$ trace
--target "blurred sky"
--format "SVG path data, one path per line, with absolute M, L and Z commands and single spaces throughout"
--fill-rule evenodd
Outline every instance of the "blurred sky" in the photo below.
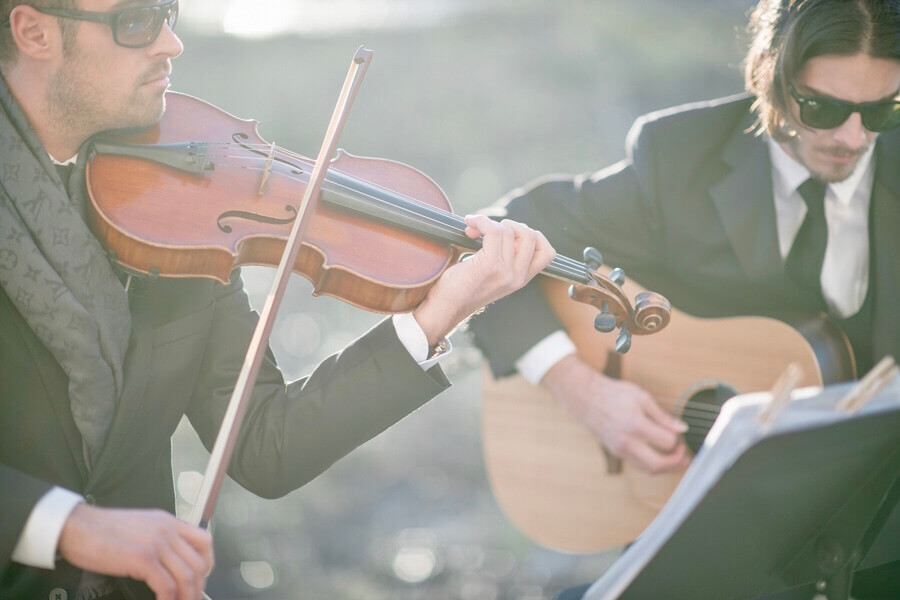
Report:
M 284 34 L 325 35 L 351 30 L 425 28 L 443 23 L 459 14 L 489 7 L 492 2 L 477 2 L 470 0 L 195 0 L 183 3 L 182 16 L 186 26 L 197 31 L 208 33 L 222 32 L 239 37 L 257 39 Z

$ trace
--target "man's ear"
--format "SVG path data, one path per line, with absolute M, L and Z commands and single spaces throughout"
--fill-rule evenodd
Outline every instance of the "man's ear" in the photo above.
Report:
M 61 29 L 56 17 L 41 13 L 30 5 L 20 4 L 13 9 L 9 16 L 11 33 L 19 52 L 35 60 L 49 60 L 61 53 L 62 43 Z

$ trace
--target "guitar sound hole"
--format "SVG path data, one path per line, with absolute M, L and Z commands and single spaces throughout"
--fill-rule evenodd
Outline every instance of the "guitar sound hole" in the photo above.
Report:
M 738 394 L 738 390 L 722 382 L 715 381 L 704 383 L 692 390 L 685 403 L 681 418 L 688 424 L 689 428 L 684 437 L 688 446 L 693 453 L 697 453 L 720 411 L 723 404 L 730 398 Z

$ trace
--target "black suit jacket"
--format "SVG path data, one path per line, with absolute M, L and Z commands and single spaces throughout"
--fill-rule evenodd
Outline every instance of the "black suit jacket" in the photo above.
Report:
M 607 169 L 575 177 L 547 177 L 511 193 L 501 204 L 502 213 L 544 232 L 560 253 L 578 259 L 586 245 L 600 249 L 606 264 L 619 267 L 647 288 L 665 294 L 677 308 L 699 316 L 778 315 L 788 310 L 815 312 L 795 283 L 785 276 L 778 245 L 770 161 L 766 141 L 747 132 L 755 120 L 750 111 L 753 98 L 743 95 L 664 110 L 639 119 L 628 135 L 627 159 Z M 870 241 L 875 288 L 872 347 L 875 361 L 886 354 L 900 357 L 900 316 L 896 310 L 900 291 L 900 150 L 900 130 L 879 136 L 875 150 L 876 170 L 872 201 Z M 561 325 L 533 283 L 522 291 L 492 305 L 469 325 L 497 377 L 513 373 L 515 361 L 528 349 Z
M 237 276 L 227 287 L 207 280 L 161 280 L 139 284 L 130 297 L 134 325 L 126 358 L 124 390 L 104 447 L 91 473 L 85 468 L 80 435 L 74 423 L 68 399 L 67 378 L 48 350 L 39 341 L 0 289 L 0 557 L 0 598 L 48 598 L 51 589 L 62 588 L 72 597 L 81 572 L 61 560 L 52 572 L 11 563 L 11 553 L 34 503 L 55 484 L 76 491 L 97 505 L 121 507 L 156 507 L 175 512 L 170 438 L 185 413 L 208 449 L 212 447 L 257 320 Z M 405 349 L 387 319 L 338 354 L 327 359 L 308 377 L 286 386 L 271 354 L 261 370 L 228 474 L 246 488 L 264 497 L 279 497 L 315 477 L 337 459 L 391 425 L 450 385 L 438 367 L 424 372 Z

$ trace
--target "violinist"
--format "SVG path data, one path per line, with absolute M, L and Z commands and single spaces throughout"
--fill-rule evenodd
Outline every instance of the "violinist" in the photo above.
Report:
M 593 244 L 607 261 L 670 299 L 673 305 L 698 316 L 773 315 L 786 308 L 810 314 L 826 312 L 842 326 L 853 347 L 861 374 L 886 355 L 900 357 L 900 319 L 896 310 L 900 276 L 900 98 L 900 4 L 895 0 L 761 0 L 752 15 L 743 94 L 664 110 L 638 119 L 627 138 L 627 159 L 604 170 L 568 177 L 545 177 L 513 191 L 500 202 L 499 213 L 543 230 L 562 255 Z M 657 473 L 683 468 L 688 460 L 682 435 L 687 426 L 663 410 L 648 392 L 630 382 L 608 378 L 582 361 L 537 286 L 532 285 L 489 308 L 469 324 L 498 378 L 518 370 L 527 380 L 543 386 L 612 453 L 640 470 Z M 900 564 L 893 564 L 892 594 L 877 584 L 865 591 L 860 577 L 854 597 L 900 597 Z M 493 336 L 499 331 L 515 332 L 501 342 Z
M 170 437 L 185 414 L 208 449 L 213 443 L 257 319 L 236 271 L 228 284 L 200 278 L 148 280 L 129 292 L 85 221 L 85 141 L 103 130 L 150 126 L 163 116 L 172 62 L 184 49 L 174 30 L 179 0 L 1 0 L 0 9 L 0 375 L 0 598 L 125 598 L 123 577 L 145 583 L 158 599 L 199 599 L 214 561 L 209 533 L 175 519 Z M 447 354 L 446 337 L 467 315 L 522 286 L 553 259 L 555 253 L 542 235 L 519 223 L 468 216 L 466 234 L 483 242 L 472 258 L 446 269 L 413 312 L 388 318 L 337 354 L 323 361 L 309 377 L 286 384 L 270 353 L 258 377 L 229 472 L 242 485 L 263 497 L 278 497 L 304 484 L 352 449 L 386 429 L 450 385 L 437 363 Z

